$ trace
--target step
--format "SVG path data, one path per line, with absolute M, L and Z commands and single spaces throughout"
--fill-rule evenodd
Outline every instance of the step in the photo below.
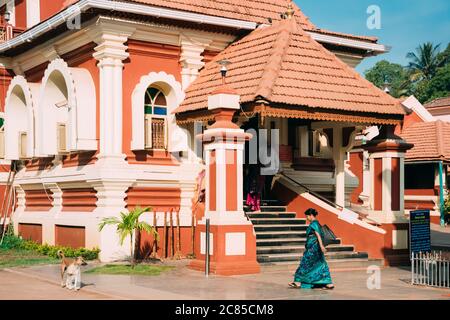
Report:
M 288 231 L 284 230 L 282 231 L 260 231 L 256 232 L 256 239 L 267 239 L 286 238 L 299 238 L 306 237 L 306 232 L 304 231 Z
M 279 224 L 272 224 L 266 225 L 268 224 L 263 224 L 261 225 L 254 225 L 255 232 L 257 233 L 261 231 L 306 231 L 308 227 L 305 223 L 305 225 Z
M 285 212 L 287 211 L 287 207 L 285 206 L 260 206 L 261 212 Z
M 257 248 L 264 246 L 285 246 L 300 245 L 304 245 L 306 242 L 306 238 L 302 237 L 297 237 L 295 238 L 287 238 L 265 239 L 257 239 L 256 242 Z M 339 239 L 335 239 L 332 244 L 340 244 L 341 240 Z
M 363 259 L 355 258 L 353 259 L 327 259 L 327 263 L 331 271 L 336 270 L 346 270 L 359 269 L 366 270 L 370 266 L 377 266 L 383 269 L 384 265 L 384 259 Z M 269 262 L 260 264 L 262 272 L 274 272 L 285 271 L 294 274 L 299 265 L 299 261 L 285 261 L 283 262 Z
M 305 251 L 305 247 L 301 245 L 294 245 L 292 246 L 272 246 L 258 247 L 257 250 L 257 254 L 272 254 L 293 253 L 297 253 L 301 254 Z M 331 245 L 327 246 L 327 251 L 330 252 L 353 252 L 355 248 L 351 245 L 343 245 L 337 244 L 339 245 Z
M 265 199 L 260 201 L 260 206 L 271 205 L 275 205 L 273 206 L 279 205 L 282 203 L 278 200 L 274 199 Z M 243 204 L 245 205 L 246 204 L 246 200 L 243 200 Z
M 259 263 L 272 262 L 295 261 L 300 262 L 302 255 L 295 253 L 288 253 L 286 254 L 277 254 L 261 255 L 257 255 L 257 260 Z M 334 260 L 347 259 L 368 259 L 367 253 L 353 252 L 327 252 L 325 255 L 326 259 Z
M 274 224 L 282 224 L 305 225 L 306 221 L 301 219 L 291 218 L 276 218 L 278 219 L 272 218 L 252 218 L 251 220 L 254 225 Z
M 273 219 L 286 218 L 295 218 L 296 216 L 296 214 L 292 212 L 266 212 L 262 213 L 247 213 L 247 214 L 251 219 L 254 218 L 269 218 Z

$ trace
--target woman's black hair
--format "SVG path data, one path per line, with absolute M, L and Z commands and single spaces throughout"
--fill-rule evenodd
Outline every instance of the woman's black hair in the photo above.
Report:
M 310 208 L 306 210 L 305 213 L 306 216 L 311 215 L 315 216 L 314 217 L 318 215 L 318 214 L 317 210 L 313 208 Z

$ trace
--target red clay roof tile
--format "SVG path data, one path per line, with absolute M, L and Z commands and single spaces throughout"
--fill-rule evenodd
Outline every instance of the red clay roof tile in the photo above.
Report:
M 401 133 L 401 137 L 409 143 L 415 144 L 413 148 L 407 151 L 406 156 L 406 161 L 423 160 L 443 160 L 450 161 L 450 123 L 439 120 L 432 122 L 422 122 L 416 123 L 408 127 Z
M 402 115 L 406 113 L 398 100 L 385 93 L 363 78 L 359 74 L 314 40 L 292 19 L 278 21 L 271 26 L 257 29 L 247 36 L 231 45 L 207 64 L 198 77 L 186 90 L 186 98 L 179 108 L 174 111 L 177 113 L 207 108 L 207 97 L 215 87 L 220 84 L 220 75 L 217 61 L 224 59 L 231 61 L 227 75 L 227 83 L 241 95 L 241 103 L 253 102 L 261 97 L 270 102 L 300 106 L 317 107 L 359 112 L 368 112 L 382 114 Z

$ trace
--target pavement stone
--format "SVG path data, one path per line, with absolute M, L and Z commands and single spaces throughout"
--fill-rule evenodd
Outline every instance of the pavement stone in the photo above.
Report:
M 367 289 L 367 280 L 370 275 L 366 270 L 338 271 L 332 273 L 332 277 L 336 287 L 333 291 L 317 289 L 312 290 L 292 289 L 287 286 L 293 275 L 291 270 L 280 270 L 267 268 L 263 273 L 252 275 L 228 276 L 230 277 L 211 275 L 207 278 L 200 272 L 194 271 L 186 267 L 188 259 L 174 263 L 176 268 L 157 276 L 102 275 L 82 273 L 82 280 L 83 286 L 79 292 L 73 292 L 60 287 L 59 280 L 58 266 L 53 265 L 8 269 L 0 271 L 0 299 L 130 299 L 137 300 L 141 299 L 162 300 L 235 300 L 304 300 L 308 299 L 317 300 L 335 300 L 350 299 L 354 300 L 391 299 L 407 300 L 416 299 L 443 299 L 450 300 L 450 290 L 415 286 L 410 286 L 410 268 L 387 268 L 381 269 L 381 288 L 372 290 Z M 91 264 L 83 269 L 94 267 L 98 264 Z

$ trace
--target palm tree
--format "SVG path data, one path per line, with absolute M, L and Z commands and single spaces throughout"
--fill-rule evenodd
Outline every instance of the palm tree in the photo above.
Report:
M 101 223 L 99 225 L 99 232 L 107 225 L 116 225 L 117 234 L 119 235 L 119 242 L 122 246 L 126 237 L 129 236 L 130 240 L 131 266 L 134 268 L 136 262 L 135 251 L 133 247 L 133 239 L 136 231 L 145 231 L 153 234 L 156 238 L 158 235 L 155 229 L 146 222 L 139 222 L 139 218 L 142 214 L 151 210 L 151 208 L 142 208 L 138 206 L 128 213 L 121 212 L 119 217 L 109 217 L 103 218 Z
M 430 80 L 435 74 L 438 68 L 442 66 L 446 62 L 439 54 L 440 44 L 434 46 L 432 42 L 428 42 L 423 44 L 416 48 L 415 52 L 409 52 L 406 57 L 411 60 L 409 63 L 408 67 L 411 72 L 411 81 L 419 81 L 423 79 Z

